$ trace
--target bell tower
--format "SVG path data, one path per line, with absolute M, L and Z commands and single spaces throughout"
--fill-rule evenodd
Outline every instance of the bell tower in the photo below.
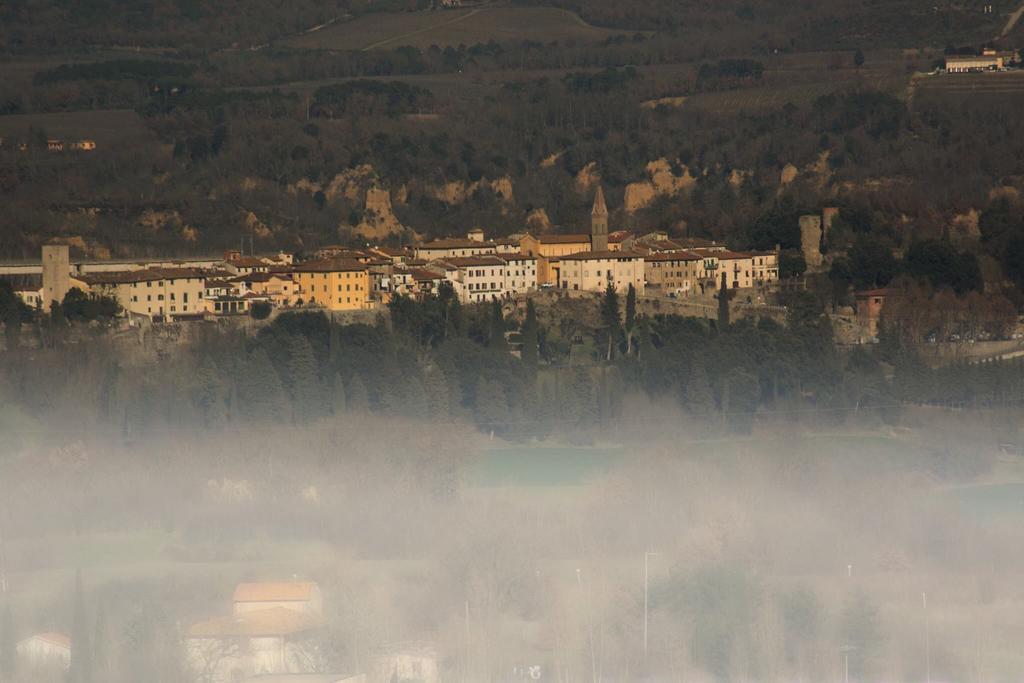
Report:
M 598 185 L 597 191 L 595 195 L 591 216 L 591 251 L 606 251 L 608 248 L 608 210 L 606 204 L 602 186 Z

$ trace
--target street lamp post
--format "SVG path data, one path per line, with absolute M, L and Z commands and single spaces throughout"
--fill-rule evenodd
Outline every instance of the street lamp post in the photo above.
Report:
M 647 551 L 644 554 L 644 612 L 643 635 L 643 653 L 646 658 L 648 651 L 648 624 L 649 602 L 649 558 L 653 556 L 657 556 L 661 553 Z

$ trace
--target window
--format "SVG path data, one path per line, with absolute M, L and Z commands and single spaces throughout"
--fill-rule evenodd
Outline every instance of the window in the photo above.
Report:
M 183 295 L 183 299 L 184 303 L 188 304 L 188 292 L 185 292 Z
M 171 292 L 170 296 L 170 300 L 173 301 L 175 300 L 175 293 L 173 292 Z

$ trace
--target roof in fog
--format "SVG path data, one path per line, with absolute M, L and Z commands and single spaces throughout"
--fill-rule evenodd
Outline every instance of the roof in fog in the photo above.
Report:
M 252 582 L 238 584 L 234 592 L 233 601 L 238 602 L 268 602 L 307 601 L 312 599 L 318 588 L 316 582 Z

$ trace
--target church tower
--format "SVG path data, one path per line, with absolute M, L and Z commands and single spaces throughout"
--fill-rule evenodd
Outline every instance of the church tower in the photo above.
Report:
M 602 186 L 598 185 L 593 205 L 591 216 L 591 251 L 606 251 L 608 248 L 608 211 L 605 200 Z

